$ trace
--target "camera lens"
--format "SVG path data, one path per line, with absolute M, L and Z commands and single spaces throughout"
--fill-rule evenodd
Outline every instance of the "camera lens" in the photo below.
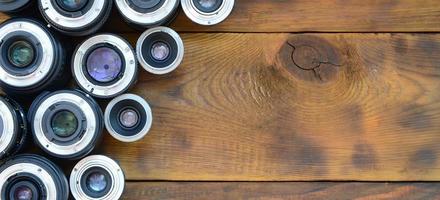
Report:
M 0 85 L 7 93 L 21 96 L 24 94 L 35 94 L 45 89 L 52 89 L 62 87 L 68 80 L 68 74 L 64 68 L 64 64 L 66 60 L 66 55 L 64 49 L 56 38 L 43 26 L 34 20 L 21 18 L 16 18 L 7 21 L 0 26 Z
M 29 7 L 32 3 L 32 1 L 30 0 L 0 0 L 0 12 L 13 13 L 20 12 Z
M 13 158 L 4 163 L 0 168 L 0 188 L 1 194 L 0 199 L 23 200 L 49 199 L 58 200 L 64 200 L 68 199 L 69 193 L 69 189 L 67 180 L 60 168 L 50 161 L 43 157 L 37 155 L 25 154 Z
M 65 34 L 75 36 L 82 36 L 92 34 L 102 27 L 105 22 L 109 17 L 113 1 L 109 0 L 39 0 L 39 8 L 45 20 L 57 30 Z
M 104 116 L 104 120 L 106 128 L 111 135 L 116 139 L 120 141 L 127 142 L 134 142 L 139 140 L 143 138 L 149 131 L 152 125 L 153 118 L 151 109 L 148 103 L 141 97 L 137 95 L 131 94 L 124 94 L 113 99 L 107 106 L 105 110 Z
M 0 96 L 0 160 L 7 157 L 11 156 L 18 152 L 23 146 L 27 138 L 27 123 L 24 111 L 18 103 L 11 99 L 5 96 Z
M 111 200 L 120 198 L 124 189 L 125 183 L 125 178 L 122 170 L 118 164 L 113 160 L 105 156 L 99 155 L 92 155 L 83 159 L 76 164 L 70 175 L 70 188 L 75 199 L 94 199 Z
M 214 25 L 219 23 L 225 20 L 229 15 L 231 13 L 234 6 L 234 0 L 181 0 L 182 7 L 186 15 L 194 22 L 203 25 Z
M 33 102 L 29 111 L 29 118 L 35 142 L 46 152 L 53 156 L 61 158 L 75 159 L 83 157 L 92 151 L 101 138 L 103 127 L 103 117 L 99 105 L 89 96 L 80 91 L 72 90 L 63 90 L 50 93 L 46 92 L 37 97 L 35 101 Z
M 147 71 L 154 74 L 165 74 L 171 72 L 177 68 L 180 64 L 183 59 L 184 53 L 184 47 L 183 42 L 179 35 L 173 30 L 169 28 L 165 27 L 157 27 L 148 30 L 143 33 L 138 40 L 136 48 L 137 56 L 139 62 L 143 67 Z
M 73 73 L 76 80 L 80 87 L 91 95 L 100 98 L 111 98 L 123 93 L 133 85 L 137 77 L 137 64 L 134 52 L 130 44 L 119 36 L 108 34 L 101 34 L 88 39 L 81 44 L 76 50 L 73 57 L 72 66 Z
M 152 27 L 157 26 L 164 25 L 172 21 L 175 17 L 177 13 L 177 9 L 179 4 L 179 0 L 115 0 L 116 6 L 125 20 L 136 28 L 143 29 Z

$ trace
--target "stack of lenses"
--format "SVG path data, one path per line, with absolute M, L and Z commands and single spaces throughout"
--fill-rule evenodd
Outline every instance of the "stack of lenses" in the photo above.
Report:
M 108 157 L 101 155 L 88 156 L 99 145 L 105 127 L 112 137 L 122 142 L 136 142 L 144 138 L 149 132 L 153 124 L 152 108 L 142 96 L 126 92 L 136 83 L 138 72 L 138 62 L 146 72 L 156 75 L 174 73 L 183 60 L 185 50 L 183 40 L 177 32 L 165 26 L 175 19 L 180 2 L 187 16 L 193 21 L 202 25 L 213 25 L 222 22 L 232 11 L 235 0 L 115 0 L 115 5 L 126 22 L 135 28 L 143 31 L 137 40 L 135 49 L 121 36 L 109 33 L 103 33 L 92 35 L 102 27 L 109 17 L 113 4 L 113 0 L 0 0 L 0 11 L 17 16 L 0 24 L 0 98 L 0 199 L 33 199 L 67 200 L 71 193 L 75 199 L 87 199 L 114 200 L 120 198 L 124 190 L 125 178 L 123 171 L 117 162 Z M 49 159 L 56 161 L 71 160 L 79 160 L 70 173 L 70 183 L 61 169 Z M 34 142 L 46 156 L 17 153 L 24 151 L 28 138 L 32 138 Z M 34 19 L 23 17 L 38 9 L 42 16 Z M 65 88 L 72 75 L 77 84 L 75 88 Z M 86 36 L 84 41 L 76 44 L 72 36 Z M 74 52 L 67 51 L 72 47 L 76 46 Z M 107 106 L 99 105 L 98 102 L 107 103 Z M 106 107 L 103 113 L 100 107 Z M 71 69 L 65 68 L 70 65 Z

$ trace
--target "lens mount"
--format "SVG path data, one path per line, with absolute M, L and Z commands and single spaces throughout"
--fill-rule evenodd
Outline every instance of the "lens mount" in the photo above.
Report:
M 136 5 L 135 0 L 115 0 L 116 6 L 123 17 L 127 21 L 132 24 L 139 26 L 143 28 L 149 28 L 149 27 L 162 25 L 171 20 L 174 16 L 177 10 L 179 4 L 179 0 L 158 0 L 148 8 L 142 8 Z
M 24 111 L 18 103 L 13 100 L 9 98 L 4 96 L 0 96 L 0 160 L 7 157 L 11 156 L 18 152 L 22 147 L 27 137 L 27 123 Z
M 9 1 L 3 1 L 5 2 L 0 1 L 0 12 L 4 12 L 11 13 L 18 12 L 22 10 L 28 6 L 30 3 L 31 5 L 31 0 L 11 0 Z
M 59 5 L 60 3 L 56 0 L 39 0 L 39 8 L 42 14 L 46 21 L 59 31 L 69 35 L 78 36 L 82 36 L 94 33 L 103 25 L 108 18 L 110 13 L 113 1 L 109 0 L 89 0 L 78 10 L 67 9 L 65 6 Z
M 72 72 L 79 86 L 88 93 L 93 96 L 100 98 L 111 98 L 121 94 L 130 88 L 136 80 L 137 76 L 137 64 L 135 55 L 133 50 L 129 43 L 122 38 L 118 36 L 110 34 L 102 34 L 90 38 L 83 42 L 75 51 L 72 61 Z M 93 50 L 102 46 L 113 49 L 121 56 L 122 64 L 121 71 L 116 79 L 107 83 L 100 83 L 92 78 L 87 70 L 87 60 Z
M 147 71 L 151 73 L 159 75 L 169 73 L 173 71 L 179 66 L 183 59 L 184 53 L 184 46 L 183 42 L 178 33 L 171 29 L 167 27 L 156 27 L 147 30 L 140 36 L 137 42 L 136 49 L 137 58 L 142 67 Z M 163 60 L 159 60 L 155 58 L 152 54 L 152 50 L 153 46 L 159 42 L 167 45 L 170 52 L 168 56 Z
M 137 95 L 133 94 L 124 94 L 113 99 L 107 106 L 105 110 L 104 116 L 104 120 L 106 128 L 111 135 L 116 139 L 123 142 L 134 142 L 139 140 L 143 138 L 149 131 L 152 125 L 153 118 L 151 109 L 148 103 L 141 97 Z M 137 122 L 133 123 L 134 125 L 131 127 L 124 126 L 121 122 L 121 115 L 124 110 L 128 110 L 136 112 L 137 118 Z
M 181 0 L 181 4 L 184 11 L 188 18 L 190 18 L 192 21 L 201 25 L 214 25 L 219 23 L 225 20 L 229 15 L 232 11 L 234 6 L 234 0 L 216 0 L 218 1 L 222 1 L 221 4 L 216 3 L 212 5 L 216 8 L 212 10 L 208 8 L 204 9 L 200 3 L 194 1 L 198 0 Z
M 22 95 L 24 93 L 37 93 L 42 90 L 51 87 L 59 87 L 63 85 L 67 82 L 64 69 L 65 55 L 64 49 L 56 38 L 44 27 L 39 23 L 33 20 L 21 18 L 16 18 L 7 21 L 0 26 L 0 85 L 8 92 Z M 33 53 L 32 61 L 27 66 L 18 66 L 10 61 L 10 48 L 18 42 L 23 42 L 32 47 Z M 19 56 L 24 54 L 18 53 Z
M 53 156 L 61 158 L 75 159 L 83 157 L 92 151 L 101 138 L 103 128 L 102 119 L 102 113 L 98 104 L 89 96 L 79 91 L 71 90 L 62 90 L 51 93 L 44 93 L 37 98 L 32 105 L 29 112 L 34 139 L 37 144 L 46 152 Z M 71 113 L 79 123 L 72 134 L 67 136 L 59 135 L 54 131 L 53 122 L 54 116 L 61 111 L 67 111 Z
M 101 155 L 93 155 L 85 158 L 81 160 L 76 164 L 71 173 L 70 178 L 70 188 L 73 195 L 75 199 L 93 199 L 108 200 L 119 199 L 123 192 L 125 185 L 125 177 L 123 171 L 119 165 L 115 161 L 108 157 Z M 94 191 L 90 189 L 86 180 L 93 173 L 103 174 L 102 175 L 105 179 L 106 186 L 100 191 Z
M 15 190 L 20 187 L 25 187 L 32 191 L 32 195 L 37 197 L 32 199 L 39 199 L 46 198 L 44 199 L 63 200 L 68 199 L 69 189 L 67 180 L 60 168 L 50 161 L 43 157 L 37 155 L 26 154 L 15 157 L 9 160 L 0 167 L 0 188 L 1 192 L 0 199 L 10 199 L 10 198 Z

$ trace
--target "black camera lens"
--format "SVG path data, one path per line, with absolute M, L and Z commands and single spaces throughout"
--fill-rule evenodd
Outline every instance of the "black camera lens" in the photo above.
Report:
M 121 94 L 130 88 L 135 82 L 137 78 L 137 63 L 134 51 L 129 43 L 121 37 L 110 34 L 101 34 L 88 39 L 78 46 L 74 54 L 72 61 L 72 66 L 73 74 L 79 86 L 88 93 L 93 96 L 100 98 L 111 98 L 120 94 Z
M 29 118 L 35 142 L 45 151 L 50 155 L 61 158 L 77 159 L 85 156 L 93 150 L 96 145 L 100 140 L 103 129 L 103 115 L 98 104 L 89 96 L 82 92 L 74 90 L 63 90 L 50 93 L 46 92 L 37 97 L 35 101 L 33 102 L 29 111 Z
M 0 188 L 1 194 L 0 199 L 21 200 L 37 200 L 41 199 L 62 200 L 68 199 L 69 193 L 69 188 L 66 176 L 63 173 L 60 168 L 50 161 L 43 157 L 37 155 L 25 154 L 24 155 L 20 155 L 13 158 L 4 163 L 0 168 Z
M 109 17 L 113 1 L 109 0 L 39 0 L 39 9 L 45 19 L 52 27 L 65 34 L 75 36 L 82 36 L 92 34 L 100 29 Z
M 167 24 L 171 22 L 175 17 L 177 13 L 177 9 L 179 4 L 179 0 L 115 0 L 116 7 L 117 7 L 123 17 L 128 23 L 136 28 L 143 29 Z
M 134 142 L 139 140 L 143 138 L 149 131 L 152 125 L 153 118 L 151 109 L 148 103 L 141 97 L 137 95 L 133 94 L 125 94 L 115 98 L 110 102 L 106 108 L 104 115 L 104 120 L 106 128 L 111 135 L 116 139 L 120 141 L 127 142 Z
M 31 6 L 33 2 L 32 0 L 0 0 L 0 12 L 13 13 L 21 12 L 22 11 L 27 8 Z
M 203 25 L 214 25 L 219 23 L 225 20 L 229 15 L 231 13 L 234 6 L 234 0 L 181 0 L 182 7 L 186 15 L 194 22 Z
M 0 96 L 0 160 L 6 158 L 15 154 L 21 150 L 27 138 L 27 123 L 25 114 L 23 109 L 18 103 L 11 99 L 5 96 Z
M 83 159 L 76 164 L 70 175 L 70 188 L 75 199 L 98 199 L 107 200 L 119 199 L 123 192 L 125 184 L 125 179 L 123 171 L 115 161 L 105 156 L 99 155 L 92 155 Z
M 61 87 L 67 83 L 69 74 L 64 68 L 64 64 L 66 60 L 66 53 L 58 40 L 42 25 L 34 20 L 21 18 L 16 18 L 7 21 L 0 26 L 0 86 L 9 94 L 21 95 L 26 94 L 35 94 L 45 89 L 53 89 Z
M 183 59 L 184 53 L 184 47 L 183 42 L 179 35 L 173 30 L 169 28 L 165 27 L 157 27 L 155 28 L 149 29 L 142 34 L 138 40 L 136 48 L 137 58 L 142 67 L 149 72 L 155 74 L 164 74 L 169 73 L 175 70 L 180 64 Z

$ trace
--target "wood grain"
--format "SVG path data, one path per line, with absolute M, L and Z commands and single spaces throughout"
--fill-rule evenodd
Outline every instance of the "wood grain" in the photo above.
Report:
M 440 180 L 439 158 L 440 154 L 440 92 L 440 35 L 433 34 L 227 34 L 182 34 L 187 51 L 183 63 L 172 75 L 156 76 L 141 72 L 137 86 L 131 91 L 144 97 L 152 105 L 154 117 L 152 130 L 143 141 L 131 144 L 120 143 L 109 137 L 105 138 L 101 151 L 118 159 L 126 171 L 128 180 L 220 180 L 224 181 L 367 180 L 382 181 Z M 137 34 L 126 36 L 134 43 Z
M 179 31 L 183 31 L 198 32 L 202 31 L 225 32 L 436 32 L 440 31 L 440 1 L 436 0 L 426 0 L 420 1 L 408 0 L 295 0 L 271 1 L 273 0 L 236 0 L 234 9 L 231 15 L 224 23 L 214 26 L 209 27 L 197 25 L 193 23 L 181 12 L 174 23 L 172 23 L 172 27 Z M 108 31 L 134 31 L 128 28 L 119 19 L 112 18 L 112 22 Z M 6 19 L 5 15 L 0 15 L 0 21 Z
M 440 199 L 440 184 L 436 183 L 354 183 L 322 182 L 313 183 L 285 182 L 261 182 L 257 183 L 253 182 L 222 182 L 218 183 L 208 182 L 158 182 L 134 183 L 132 182 L 127 184 L 126 190 L 122 199 L 129 200 L 140 200 L 147 199 L 151 200 L 182 199 L 194 200 L 198 199 L 225 200 L 233 199 L 237 200 L 246 199 L 268 199 L 272 200 L 291 199 L 327 199 L 344 200 L 353 199 L 360 200 L 379 199 L 386 200 L 390 199 L 409 200 L 413 200 Z

